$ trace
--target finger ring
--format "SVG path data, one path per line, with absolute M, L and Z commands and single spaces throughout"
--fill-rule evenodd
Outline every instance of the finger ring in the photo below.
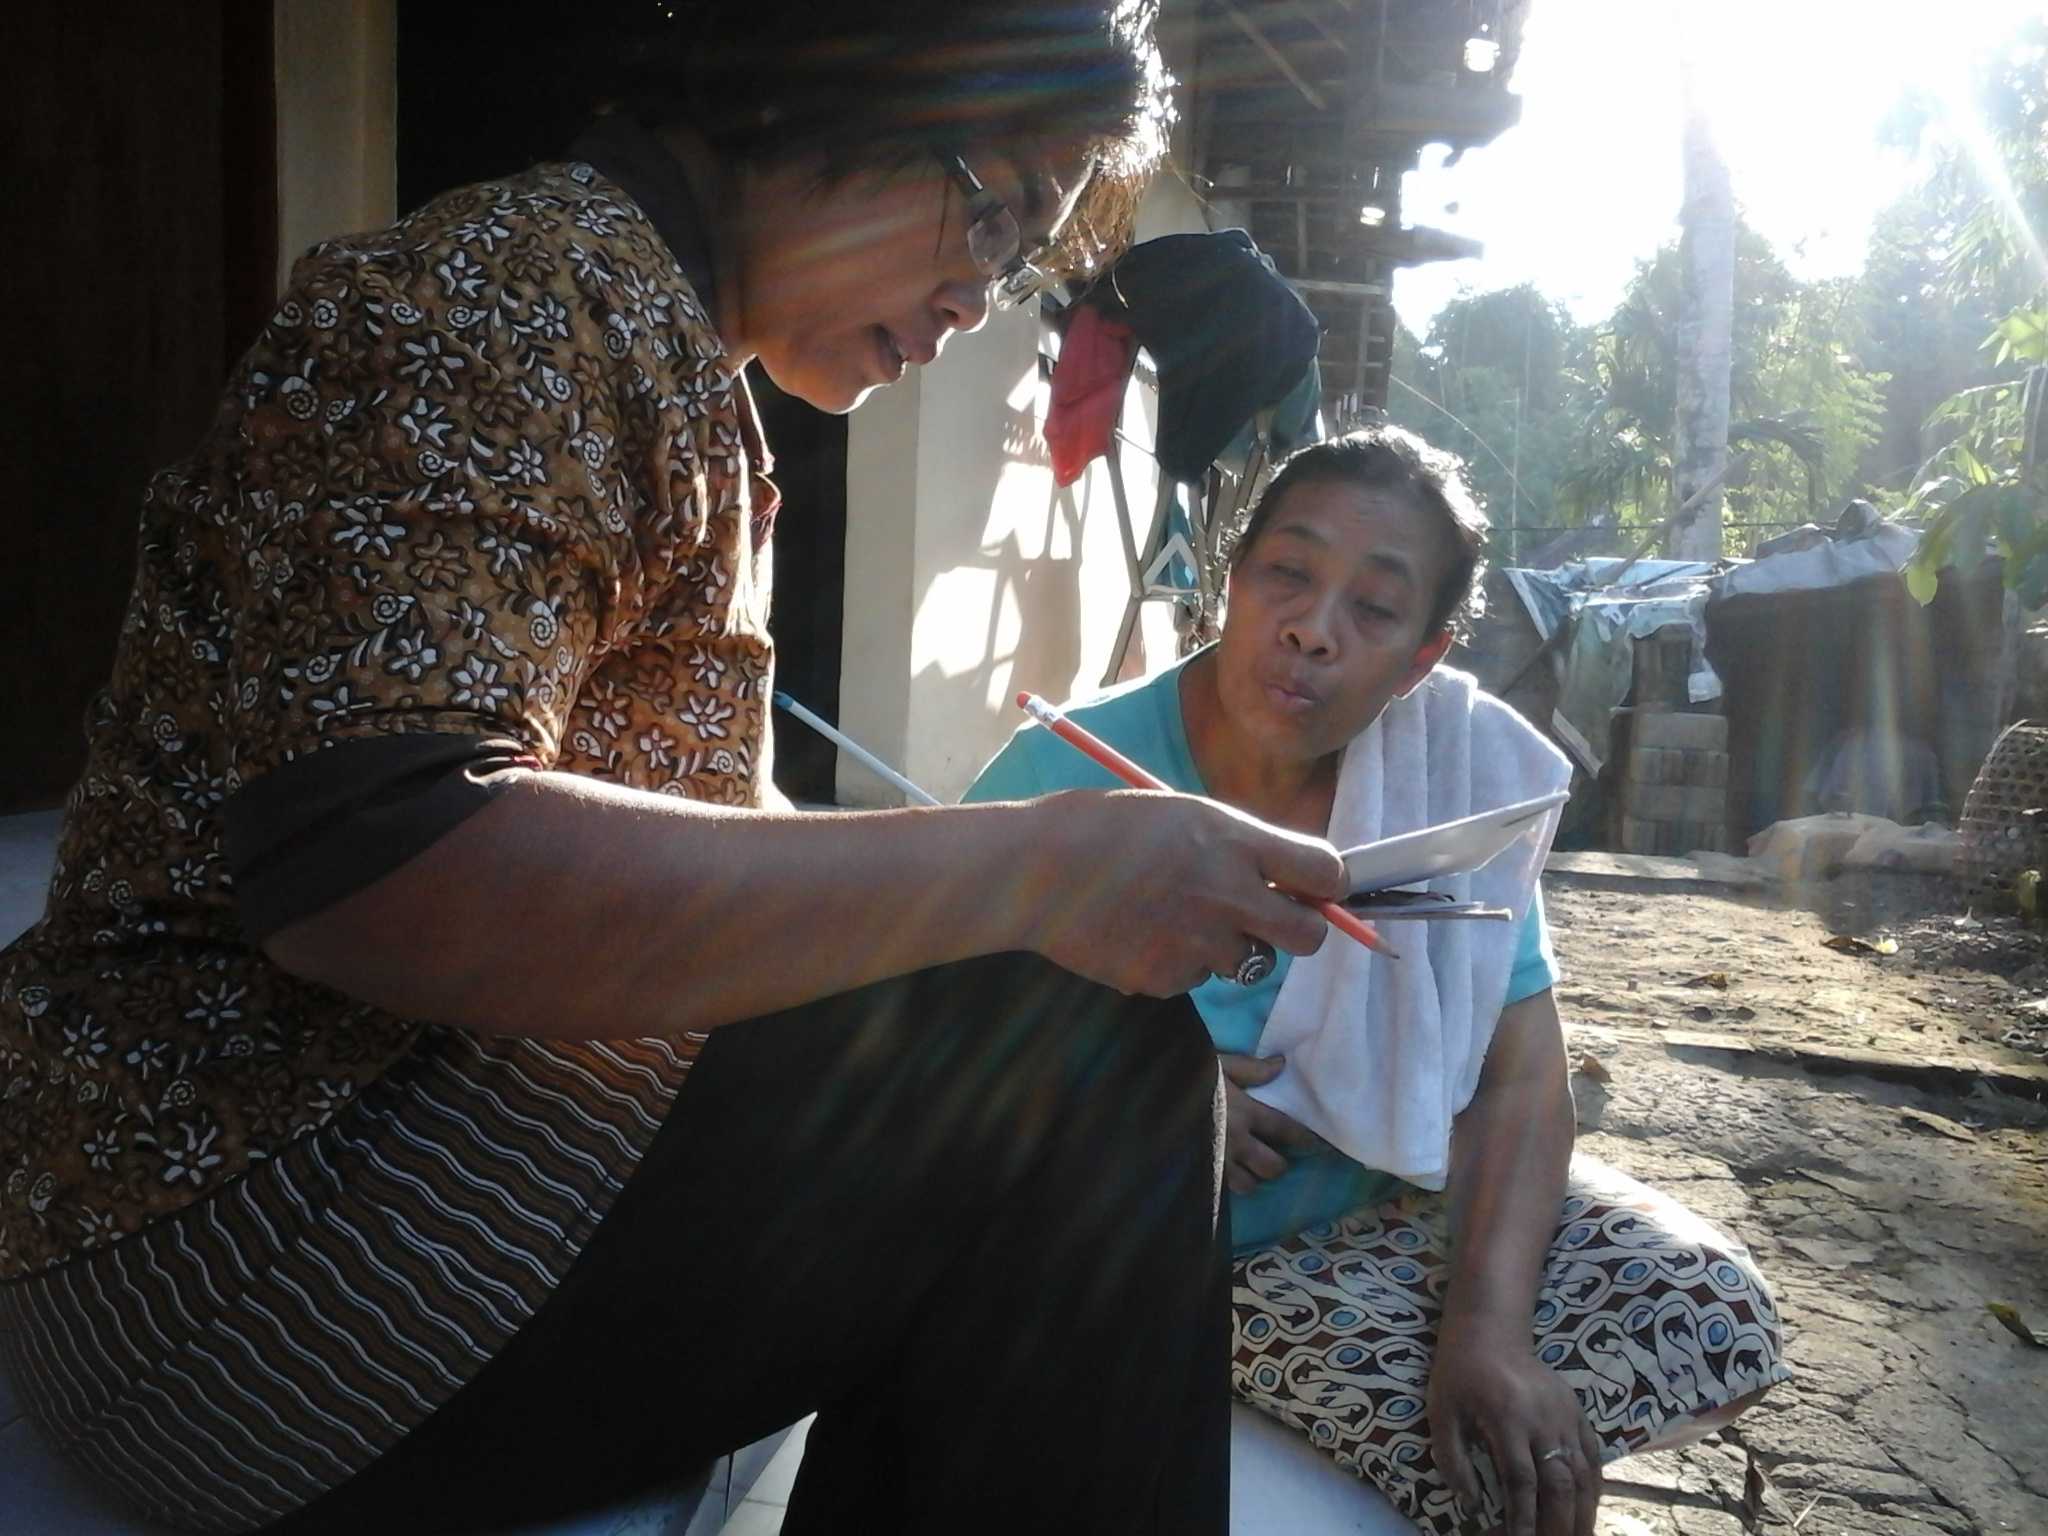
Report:
M 1271 974 L 1276 962 L 1276 952 L 1271 946 L 1260 940 L 1253 940 L 1250 949 L 1230 978 L 1239 986 L 1250 987 L 1262 981 Z
M 1545 1452 L 1536 1458 L 1538 1464 L 1558 1459 L 1568 1458 L 1571 1452 L 1569 1447 L 1559 1446 Z

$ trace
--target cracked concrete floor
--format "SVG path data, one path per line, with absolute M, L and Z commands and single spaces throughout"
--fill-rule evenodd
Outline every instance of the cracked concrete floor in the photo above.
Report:
M 1611 1077 L 1575 1076 L 1585 1150 L 1676 1195 L 1750 1245 L 1775 1287 L 1797 1376 L 1715 1442 L 1616 1464 L 1600 1526 L 1603 1536 L 1732 1536 L 1741 1531 L 1746 1456 L 1767 1476 L 1759 1528 L 1813 1536 L 2048 1535 L 2048 1350 L 2029 1349 L 1987 1314 L 1986 1302 L 2005 1301 L 2048 1329 L 2048 1107 L 1982 1090 L 1966 1095 L 1857 1076 L 1814 1076 L 1796 1066 L 1691 1049 L 1660 1037 L 1699 1029 L 1703 1006 L 1758 1040 L 1832 1038 L 1937 1062 L 1989 1055 L 1980 1035 L 1929 1006 L 1930 989 L 1863 959 L 1823 949 L 1829 931 L 1808 912 L 1771 911 L 1696 887 L 1598 890 L 1552 876 L 1545 889 L 1567 978 L 1560 991 L 1576 1058 L 1593 1053 Z M 1726 975 L 1726 988 L 1687 989 L 1686 981 L 1711 970 Z

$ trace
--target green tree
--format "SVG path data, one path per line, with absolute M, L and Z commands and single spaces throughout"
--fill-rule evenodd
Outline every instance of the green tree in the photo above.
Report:
M 1855 295 L 1866 366 L 1887 375 L 1879 435 L 1863 455 L 1859 476 L 1880 495 L 1903 498 L 1918 483 L 1922 466 L 1953 432 L 1933 417 L 1937 407 L 1963 389 L 1995 379 L 1980 345 L 2002 313 L 1984 295 L 1953 293 L 1947 281 L 1948 263 L 1961 221 L 1925 187 L 1899 197 L 1876 218 Z
M 1390 419 L 1466 460 L 1469 481 L 1494 522 L 1492 558 L 1506 560 L 1530 541 L 1516 536 L 1516 525 L 1547 527 L 1555 524 L 1555 484 L 1566 465 L 1571 442 L 1572 358 L 1585 339 L 1564 308 L 1528 285 L 1457 297 L 1436 315 L 1425 340 L 1404 329 L 1397 335 Z
M 1939 291 L 1959 312 L 1990 308 L 1997 317 L 1983 340 L 1983 381 L 1959 390 L 1929 413 L 1931 428 L 1943 439 L 1924 464 L 1904 510 L 1930 514 L 1926 534 L 1907 575 L 1916 596 L 1931 601 L 1943 566 L 1994 546 L 2004 558 L 2005 580 L 2031 608 L 2048 603 L 2048 254 L 2042 247 L 2048 227 L 2048 21 L 2036 21 L 1988 56 L 1979 76 L 1980 149 L 1971 151 L 1971 136 L 1943 152 L 1926 190 L 1933 215 L 1954 233 L 1945 250 Z
M 1682 42 L 1686 32 L 1681 26 L 1681 88 L 1686 107 L 1683 140 L 1684 195 L 1680 215 L 1682 233 L 1677 253 L 1679 275 L 1674 378 L 1676 404 L 1673 449 L 1673 499 L 1676 506 L 1665 539 L 1671 556 L 1682 559 L 1717 560 L 1723 552 L 1723 503 L 1729 464 L 1732 387 L 1736 212 L 1728 169 L 1697 99 L 1693 63 Z
M 1516 381 L 1532 414 L 1549 414 L 1562 404 L 1566 355 L 1577 331 L 1567 312 L 1531 285 L 1523 285 L 1456 298 L 1439 312 L 1428 333 L 1427 350 L 1451 370 L 1490 369 Z
M 1740 552 L 1773 530 L 1758 524 L 1792 524 L 1821 514 L 1833 503 L 1860 488 L 1858 460 L 1881 426 L 1883 377 L 1858 362 L 1861 317 L 1848 283 L 1805 284 L 1791 276 L 1765 239 L 1738 221 L 1735 232 L 1728 441 L 1733 461 L 1726 487 L 1727 549 Z M 1576 392 L 1582 401 L 1571 466 L 1557 486 L 1567 521 L 1607 514 L 1620 526 L 1649 530 L 1675 508 L 1674 436 L 1678 403 L 1678 317 L 1683 275 L 1677 246 L 1642 264 L 1617 310 L 1585 349 Z

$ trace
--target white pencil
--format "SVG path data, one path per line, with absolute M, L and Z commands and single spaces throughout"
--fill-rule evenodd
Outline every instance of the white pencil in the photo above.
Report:
M 773 695 L 774 703 L 822 735 L 878 776 L 900 790 L 915 803 L 938 807 L 942 802 L 779 689 Z

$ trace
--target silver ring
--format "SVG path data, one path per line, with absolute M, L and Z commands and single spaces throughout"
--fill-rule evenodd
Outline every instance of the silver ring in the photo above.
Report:
M 1271 974 L 1276 962 L 1276 953 L 1271 946 L 1260 940 L 1253 940 L 1251 948 L 1232 974 L 1230 979 L 1237 985 L 1248 987 L 1258 984 Z
M 1547 1451 L 1536 1458 L 1538 1464 L 1554 1460 L 1568 1458 L 1571 1454 L 1571 1448 L 1564 1446 L 1560 1446 Z

